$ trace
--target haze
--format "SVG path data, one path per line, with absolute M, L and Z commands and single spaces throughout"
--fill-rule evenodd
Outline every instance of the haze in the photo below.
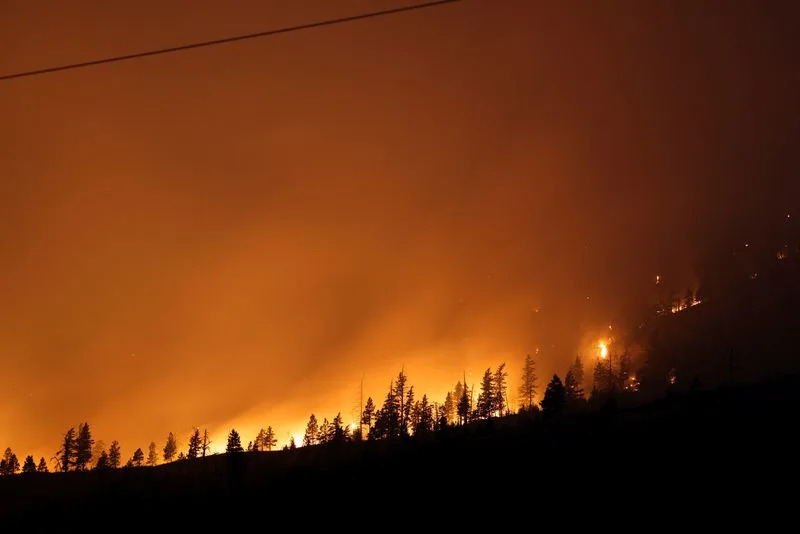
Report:
M 273 425 L 284 444 L 289 432 L 299 434 L 308 415 L 352 418 L 362 375 L 365 392 L 380 402 L 391 378 L 404 365 L 416 390 L 440 398 L 465 372 L 472 383 L 488 365 L 509 364 L 512 392 L 525 354 L 540 349 L 539 377 L 562 371 L 592 331 L 625 321 L 645 303 L 656 272 L 681 288 L 693 282 L 697 260 L 721 244 L 760 239 L 764 227 L 798 209 L 798 88 L 796 6 L 737 2 L 549 2 L 468 0 L 458 4 L 263 39 L 0 83 L 0 446 L 51 458 L 66 428 L 88 420 L 97 439 L 121 441 L 124 457 L 173 431 L 185 441 L 192 426 L 209 427 L 218 447 L 232 425 L 249 441 L 260 426 Z M 257 31 L 401 5 L 388 0 L 323 2 L 121 1 L 10 1 L 0 3 L 0 74 Z

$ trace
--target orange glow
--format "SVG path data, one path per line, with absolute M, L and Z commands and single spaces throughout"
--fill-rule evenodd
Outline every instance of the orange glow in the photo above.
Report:
M 598 350 L 598 354 L 600 359 L 607 359 L 608 355 L 608 347 L 606 342 L 604 341 L 600 341 L 597 346 Z

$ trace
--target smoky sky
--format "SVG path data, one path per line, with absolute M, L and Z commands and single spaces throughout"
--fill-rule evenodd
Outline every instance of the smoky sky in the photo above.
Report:
M 488 366 L 507 361 L 513 383 L 525 354 L 539 349 L 539 377 L 562 371 L 594 329 L 624 322 L 644 301 L 656 272 L 682 290 L 696 278 L 694 267 L 704 254 L 745 240 L 758 241 L 787 214 L 797 213 L 800 121 L 796 6 L 776 2 L 556 2 L 466 0 L 461 3 L 380 19 L 0 83 L 0 446 L 51 456 L 64 429 L 87 419 L 102 440 L 119 439 L 126 454 L 173 431 L 183 437 L 196 425 L 221 434 L 235 424 L 247 433 L 270 423 L 283 441 L 313 410 L 320 417 L 352 413 L 362 375 L 367 392 L 380 399 L 392 375 L 404 365 L 412 382 L 438 399 L 465 371 L 470 382 Z M 0 3 L 0 73 L 6 73 L 273 28 L 401 5 L 390 1 L 212 1 L 30 2 L 13 0 Z

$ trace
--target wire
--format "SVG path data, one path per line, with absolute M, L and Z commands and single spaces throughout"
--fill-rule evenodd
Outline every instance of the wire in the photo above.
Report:
M 0 81 L 40 75 L 62 71 L 76 69 L 117 62 L 205 47 L 270 36 L 366 19 L 433 7 L 458 2 L 462 0 L 440 0 L 429 2 L 349 16 L 259 32 L 165 48 L 106 58 L 34 70 L 15 73 L 0 76 Z

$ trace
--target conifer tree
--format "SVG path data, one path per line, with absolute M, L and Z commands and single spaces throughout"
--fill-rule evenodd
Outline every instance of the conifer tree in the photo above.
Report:
M 264 444 L 266 433 L 265 429 L 261 428 L 258 433 L 253 443 L 253 449 L 256 451 L 261 451 L 265 449 L 265 445 Z
M 371 396 L 369 396 L 365 405 L 361 419 L 361 424 L 367 426 L 368 432 L 371 427 L 374 421 L 375 414 L 376 408 L 373 400 Z
M 121 450 L 118 440 L 113 440 L 110 446 L 108 454 L 108 466 L 114 469 L 119 468 L 121 464 Z
M 149 446 L 148 452 L 147 465 L 150 466 L 156 466 L 158 462 L 158 458 L 156 450 L 156 446 L 155 442 L 151 442 Z
M 275 434 L 271 426 L 268 426 L 263 436 L 262 443 L 262 447 L 267 451 L 271 451 L 275 447 L 277 443 L 277 439 Z
M 132 462 L 135 467 L 140 467 L 143 465 L 144 461 L 144 454 L 141 448 L 137 448 L 132 457 Z
M 14 454 L 10 447 L 5 450 L 3 457 L 0 460 L 0 475 L 11 475 L 15 474 L 18 469 L 19 471 L 19 462 L 17 457 L 15 453 Z
M 312 413 L 307 424 L 303 440 L 303 446 L 309 446 L 314 445 L 318 443 L 319 436 L 319 432 L 317 420 L 314 414 Z
M 243 452 L 243 450 L 239 433 L 234 429 L 232 429 L 229 434 L 226 449 L 226 453 L 234 453 Z
M 493 375 L 492 410 L 497 416 L 502 416 L 507 406 L 506 399 L 507 391 L 507 372 L 505 368 L 505 363 L 501 363 Z
M 483 376 L 481 384 L 481 390 L 478 397 L 477 406 L 477 415 L 481 418 L 486 418 L 490 417 L 494 405 L 493 392 L 494 389 L 493 380 L 491 369 L 487 368 Z
M 201 445 L 201 439 L 200 435 L 199 428 L 195 428 L 189 440 L 188 452 L 187 457 L 191 459 L 197 458 L 199 454 Z
M 442 415 L 445 419 L 447 423 L 451 424 L 455 422 L 456 410 L 456 403 L 454 400 L 453 393 L 449 391 L 446 395 L 445 400 L 442 406 Z
M 92 446 L 94 442 L 91 437 L 91 433 L 88 423 L 85 422 L 79 426 L 76 442 L 75 453 L 75 469 L 79 471 L 85 470 L 91 459 L 92 455 Z
M 521 406 L 526 409 L 530 409 L 534 404 L 534 400 L 537 388 L 536 383 L 537 377 L 535 373 L 535 362 L 529 353 L 525 360 L 521 381 L 519 388 L 519 398 Z
M 175 458 L 177 451 L 177 447 L 176 440 L 173 433 L 169 432 L 167 440 L 163 450 L 163 457 L 165 462 L 171 462 Z
M 540 404 L 544 415 L 547 416 L 553 416 L 559 413 L 562 409 L 566 400 L 565 389 L 560 379 L 557 375 L 554 375 L 547 387 L 545 393 L 544 397 Z
M 568 403 L 572 403 L 580 401 L 584 399 L 583 381 L 584 377 L 583 366 L 580 356 L 576 356 L 576 359 L 570 367 L 565 378 L 564 384 Z
M 40 460 L 37 467 L 37 472 L 44 473 L 49 473 L 49 470 L 46 462 L 44 458 L 45 457 L 40 457 Z
M 23 463 L 22 470 L 22 474 L 36 473 L 36 465 L 34 459 L 31 455 L 27 455 Z
M 109 457 L 106 451 L 101 451 L 96 463 L 94 469 L 99 471 L 109 469 Z
M 76 443 L 76 433 L 74 427 L 66 432 L 62 442 L 62 449 L 56 453 L 56 458 L 61 470 L 65 472 L 69 471 L 74 463 L 74 459 Z
M 470 404 L 471 406 L 470 397 L 468 391 L 468 389 L 465 385 L 461 390 L 461 396 L 458 402 L 457 409 L 460 424 L 463 425 L 467 423 L 470 415 Z

